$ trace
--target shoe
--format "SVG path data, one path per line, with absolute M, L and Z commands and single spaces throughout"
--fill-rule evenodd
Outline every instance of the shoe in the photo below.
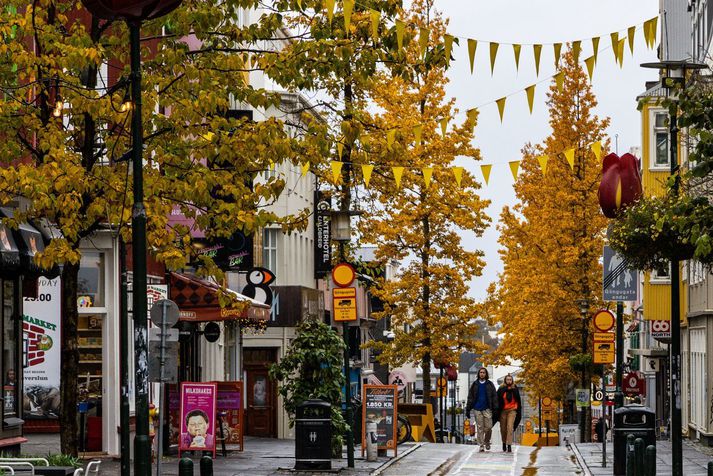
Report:
M 512 447 L 511 445 L 507 445 L 507 452 L 511 453 L 512 451 Z
M 491 445 L 488 443 L 485 448 L 489 451 L 491 449 Z
M 485 450 L 484 446 L 481 445 L 479 449 L 479 452 L 484 452 Z
M 503 452 L 506 452 L 507 450 L 507 445 L 504 443 L 503 442 L 502 449 L 503 447 Z

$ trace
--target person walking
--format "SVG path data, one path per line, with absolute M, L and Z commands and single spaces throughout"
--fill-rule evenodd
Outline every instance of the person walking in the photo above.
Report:
M 497 400 L 500 410 L 499 417 L 500 429 L 502 441 L 503 452 L 512 452 L 513 435 L 515 428 L 517 428 L 521 419 L 522 405 L 519 390 L 515 384 L 512 375 L 509 374 L 505 376 L 503 384 L 498 388 L 497 395 Z
M 482 367 L 478 370 L 478 379 L 471 386 L 469 390 L 468 399 L 466 407 L 466 415 L 469 415 L 471 410 L 474 410 L 477 429 L 477 440 L 480 447 L 479 452 L 490 450 L 493 421 L 493 417 L 497 414 L 498 406 L 497 392 L 493 383 L 489 379 L 489 375 L 486 368 Z

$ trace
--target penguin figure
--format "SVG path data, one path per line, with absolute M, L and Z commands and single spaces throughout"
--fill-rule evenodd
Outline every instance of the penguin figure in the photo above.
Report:
M 265 268 L 257 267 L 249 270 L 247 274 L 247 278 L 248 284 L 242 289 L 242 294 L 272 307 L 273 295 L 272 291 L 268 285 L 275 281 L 276 277 L 271 271 Z

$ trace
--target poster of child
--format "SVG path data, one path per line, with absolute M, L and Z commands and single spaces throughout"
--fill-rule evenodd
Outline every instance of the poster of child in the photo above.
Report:
M 217 383 L 205 383 L 183 382 L 181 386 L 181 424 L 179 452 L 196 450 L 213 452 L 215 457 L 215 432 Z

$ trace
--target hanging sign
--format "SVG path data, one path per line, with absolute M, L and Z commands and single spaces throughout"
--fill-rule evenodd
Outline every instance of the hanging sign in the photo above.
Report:
M 329 274 L 332 266 L 331 259 L 331 230 L 330 226 L 331 218 L 331 198 L 322 191 L 316 191 L 314 195 L 314 202 L 315 206 L 314 215 L 314 254 L 315 278 L 322 278 Z

